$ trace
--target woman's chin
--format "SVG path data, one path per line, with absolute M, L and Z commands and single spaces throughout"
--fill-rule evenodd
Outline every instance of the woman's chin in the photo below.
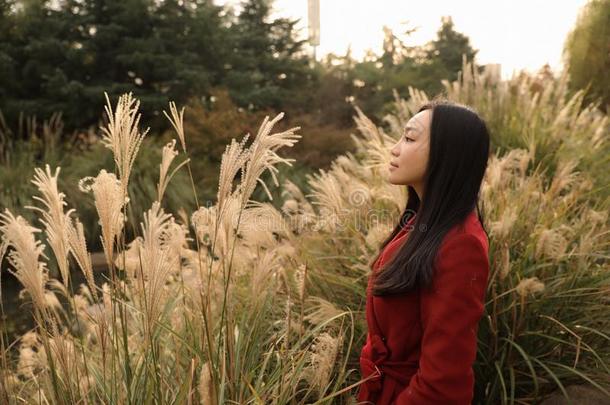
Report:
M 387 176 L 386 178 L 389 183 L 395 185 L 408 185 L 407 182 L 401 180 L 396 178 L 392 172 L 390 172 Z
M 388 176 L 387 177 L 387 181 L 391 184 L 396 185 L 400 185 L 401 183 L 402 182 L 395 180 L 391 174 Z

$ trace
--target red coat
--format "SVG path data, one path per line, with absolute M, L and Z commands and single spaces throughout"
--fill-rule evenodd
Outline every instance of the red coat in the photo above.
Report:
M 470 405 L 473 396 L 474 378 L 472 367 L 476 357 L 478 324 L 483 312 L 485 295 L 489 272 L 488 247 L 487 237 L 473 209 L 463 224 L 457 225 L 448 232 L 439 249 L 437 265 L 434 270 L 433 287 L 430 291 L 417 291 L 391 297 L 375 297 L 369 292 L 372 285 L 370 276 L 367 290 L 366 313 L 368 328 L 367 339 L 360 356 L 360 366 L 363 378 L 380 373 L 381 374 L 361 384 L 358 394 L 358 402 L 367 401 L 379 405 Z M 405 239 L 408 229 L 413 222 L 413 217 L 387 246 L 374 266 L 375 271 L 391 256 Z

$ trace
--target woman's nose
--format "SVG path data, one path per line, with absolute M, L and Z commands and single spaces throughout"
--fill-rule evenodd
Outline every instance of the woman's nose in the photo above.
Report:
M 391 149 L 390 151 L 392 155 L 397 156 L 399 155 L 397 145 L 398 147 L 398 143 L 396 143 Z

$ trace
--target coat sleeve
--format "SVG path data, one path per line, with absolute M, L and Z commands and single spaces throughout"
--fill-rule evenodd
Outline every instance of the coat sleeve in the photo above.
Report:
M 459 234 L 451 237 L 439 252 L 434 278 L 432 291 L 422 291 L 420 304 L 423 331 L 418 371 L 411 379 L 408 385 L 398 395 L 392 403 L 394 405 L 432 405 L 443 404 L 466 405 L 471 403 L 473 397 L 474 377 L 472 366 L 476 358 L 478 325 L 484 309 L 484 300 L 489 271 L 489 261 L 487 251 L 476 237 L 470 234 Z

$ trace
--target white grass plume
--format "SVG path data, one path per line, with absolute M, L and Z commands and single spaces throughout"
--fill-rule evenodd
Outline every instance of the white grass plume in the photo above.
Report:
M 185 108 L 183 106 L 178 114 L 175 102 L 169 102 L 171 117 L 164 110 L 163 112 L 174 128 L 180 140 L 182 148 L 184 153 L 186 153 L 186 146 L 184 130 L 183 121 L 184 123 L 184 112 Z
M 124 204 L 128 203 L 128 199 L 123 200 L 122 186 L 121 183 L 114 174 L 101 170 L 96 178 L 89 177 L 81 179 L 79 183 L 79 187 L 82 191 L 87 192 L 92 191 L 96 208 L 99 217 L 102 230 L 102 243 L 106 257 L 107 262 L 111 264 L 113 256 L 115 239 L 122 229 L 124 221 L 124 217 L 121 211 Z
M 313 325 L 320 325 L 332 318 L 336 318 L 345 312 L 338 308 L 331 302 L 320 297 L 312 296 L 307 299 L 309 306 L 307 309 L 307 315 L 303 318 Z
M 243 168 L 248 158 L 248 154 L 245 145 L 250 134 L 246 134 L 242 141 L 238 143 L 232 138 L 230 145 L 227 145 L 222 156 L 219 177 L 219 185 L 217 195 L 217 205 L 216 214 L 223 215 L 227 200 L 233 191 L 233 182 L 238 171 Z
M 172 229 L 173 217 L 169 214 L 165 213 L 161 207 L 159 202 L 155 201 L 152 206 L 144 216 L 144 222 L 142 225 L 143 239 L 140 254 L 142 266 L 143 278 L 142 282 L 145 286 L 146 312 L 149 320 L 156 320 L 159 316 L 162 305 L 166 296 L 164 289 L 173 264 L 175 266 L 179 265 L 179 257 L 167 246 L 169 242 L 168 238 Z
M 310 354 L 311 369 L 308 370 L 308 380 L 317 390 L 320 397 L 325 391 L 327 386 L 331 379 L 334 367 L 342 342 L 341 337 L 335 338 L 328 333 L 324 332 L 315 337 L 315 342 L 312 346 L 313 350 Z
M 7 208 L 4 212 L 0 214 L 0 231 L 2 234 L 2 243 L 3 247 L 0 251 L 5 251 L 6 248 L 13 248 L 8 254 L 9 263 L 13 266 L 13 270 L 9 270 L 19 281 L 30 295 L 35 307 L 43 311 L 46 305 L 45 288 L 48 278 L 48 272 L 44 262 L 40 261 L 41 256 L 46 258 L 43 251 L 45 249 L 43 244 L 35 238 L 35 234 L 42 231 L 30 225 L 23 217 L 19 216 L 15 217 Z
M 201 368 L 198 389 L 201 400 L 201 404 L 204 405 L 213 404 L 213 388 L 212 386 L 213 382 L 212 380 L 211 365 L 209 362 L 205 362 Z
M 81 269 L 84 275 L 90 290 L 95 297 L 97 297 L 97 291 L 94 282 L 93 269 L 92 267 L 91 256 L 87 248 L 83 225 L 78 219 L 69 222 L 67 231 L 69 244 L 71 253 Z
M 544 283 L 540 281 L 537 277 L 532 277 L 530 278 L 526 278 L 520 281 L 516 288 L 516 290 L 520 296 L 524 297 L 529 295 L 543 291 L 545 287 Z
M 293 146 L 301 136 L 293 133 L 301 127 L 294 127 L 282 132 L 271 134 L 271 131 L 276 123 L 283 118 L 284 113 L 280 113 L 270 121 L 268 116 L 266 116 L 258 131 L 257 135 L 249 149 L 248 158 L 245 167 L 245 172 L 240 185 L 240 190 L 242 193 L 242 201 L 248 201 L 258 182 L 260 182 L 270 200 L 273 199 L 269 191 L 267 186 L 260 177 L 265 170 L 269 170 L 275 185 L 279 186 L 276 174 L 279 170 L 274 166 L 280 163 L 287 163 L 290 167 L 295 159 L 282 158 L 275 153 L 281 146 Z
M 64 213 L 64 206 L 66 206 L 65 197 L 64 193 L 60 193 L 58 187 L 58 179 L 60 167 L 56 168 L 52 174 L 49 165 L 45 165 L 45 171 L 39 168 L 35 168 L 35 175 L 32 182 L 38 189 L 41 195 L 32 197 L 43 204 L 43 208 L 32 206 L 25 207 L 35 210 L 41 214 L 41 222 L 45 227 L 48 242 L 55 256 L 64 285 L 68 286 L 69 272 L 68 256 L 70 249 L 67 232 L 69 221 L 69 215 L 73 210 Z
M 217 198 L 218 212 L 223 215 L 226 202 L 232 194 L 239 195 L 240 206 L 244 207 L 254 191 L 257 183 L 261 183 L 268 197 L 273 199 L 266 184 L 260 177 L 265 170 L 269 170 L 275 185 L 279 186 L 276 174 L 279 170 L 274 166 L 280 163 L 285 163 L 291 166 L 294 159 L 281 158 L 276 152 L 281 146 L 293 146 L 301 136 L 293 133 L 301 127 L 294 127 L 282 132 L 270 134 L 274 126 L 285 115 L 281 113 L 271 120 L 266 116 L 258 131 L 256 136 L 249 148 L 245 149 L 245 143 L 249 137 L 248 133 L 239 144 L 234 139 L 227 147 L 222 157 Z M 239 169 L 242 170 L 241 182 L 233 192 L 233 182 Z
M 175 150 L 175 139 L 171 139 L 173 140 L 167 144 L 163 147 L 162 154 L 162 160 L 160 166 L 160 174 L 158 186 L 157 201 L 162 201 L 163 196 L 168 185 L 171 179 L 179 169 L 187 163 L 188 159 L 182 162 L 168 175 L 169 169 L 174 159 L 179 153 Z
M 114 160 L 118 170 L 121 183 L 122 194 L 125 195 L 130 174 L 138 151 L 143 140 L 149 129 L 141 133 L 138 128 L 140 117 L 138 113 L 139 101 L 133 98 L 131 92 L 120 96 L 114 111 L 114 113 L 107 93 L 104 93 L 107 103 L 105 110 L 109 121 L 107 126 L 102 129 L 103 134 L 102 143 L 113 152 Z

